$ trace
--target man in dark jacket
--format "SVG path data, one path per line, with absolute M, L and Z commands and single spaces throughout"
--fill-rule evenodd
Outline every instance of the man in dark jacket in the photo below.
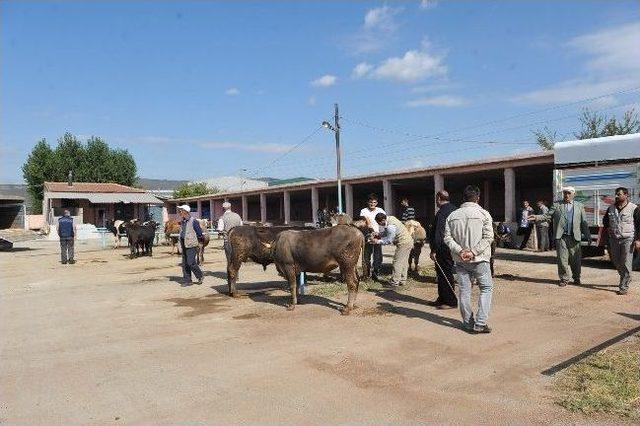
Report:
M 449 195 L 447 191 L 443 190 L 436 193 L 436 203 L 439 209 L 434 218 L 430 238 L 431 258 L 436 264 L 436 269 L 438 288 L 438 297 L 432 304 L 439 309 L 449 309 L 457 307 L 457 300 L 454 290 L 455 283 L 453 274 L 454 264 L 450 250 L 444 242 L 444 237 L 446 221 L 448 217 L 457 207 L 449 202 Z
M 74 243 L 76 236 L 76 227 L 74 224 L 69 210 L 64 210 L 64 215 L 59 218 L 58 228 L 57 230 L 59 237 L 61 249 L 61 264 L 75 264 L 74 255 Z

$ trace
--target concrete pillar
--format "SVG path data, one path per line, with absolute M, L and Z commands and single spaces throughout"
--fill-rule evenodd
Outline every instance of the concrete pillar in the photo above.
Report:
M 312 216 L 312 220 L 315 226 L 318 220 L 319 198 L 318 188 L 316 187 L 312 187 L 311 190 L 311 200 Z
M 209 219 L 212 223 L 214 220 L 214 201 L 213 199 L 209 199 Z
M 435 202 L 435 198 L 438 192 L 444 190 L 444 176 L 441 174 L 435 174 L 434 177 L 434 212 L 438 212 L 438 207 Z
M 506 222 L 515 222 L 516 218 L 515 188 L 515 173 L 513 168 L 508 168 L 504 170 L 505 194 L 505 209 L 504 214 Z
M 261 223 L 264 223 L 263 224 L 267 222 L 267 203 L 266 194 L 264 193 L 260 193 L 260 207 Z
M 291 220 L 291 209 L 290 196 L 290 192 L 288 191 L 284 191 L 283 196 L 284 222 L 285 224 L 289 224 Z
M 349 216 L 353 218 L 354 213 L 353 204 L 353 188 L 351 184 L 345 184 L 345 213 L 349 215 Z
M 248 220 L 248 199 L 246 195 L 241 196 L 241 215 L 243 222 L 249 221 Z
M 197 216 L 198 218 L 202 218 L 202 202 L 201 200 L 197 200 L 197 210 L 198 212 Z
M 395 206 L 394 199 L 393 189 L 390 180 L 385 179 L 383 182 L 383 201 L 384 209 L 387 215 L 394 215 Z
M 481 196 L 482 200 L 483 208 L 488 211 L 490 210 L 490 190 L 491 186 L 489 180 L 485 180 L 483 184 L 483 190 Z

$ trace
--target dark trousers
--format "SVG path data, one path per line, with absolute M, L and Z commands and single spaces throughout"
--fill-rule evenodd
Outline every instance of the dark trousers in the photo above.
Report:
M 436 251 L 436 259 L 437 263 L 436 268 L 438 291 L 438 303 L 440 303 L 452 306 L 457 306 L 457 298 L 454 292 L 455 287 L 454 274 L 454 263 L 449 249 L 445 247 Z
M 66 263 L 74 260 L 74 238 L 64 238 L 60 237 L 61 255 L 61 262 Z
M 191 281 L 191 272 L 195 275 L 196 279 L 200 279 L 203 277 L 203 273 L 198 264 L 197 263 L 197 247 L 191 248 L 185 248 L 183 239 L 181 240 L 182 258 L 182 264 L 183 278 L 187 281 Z
M 380 244 L 365 244 L 364 251 L 364 262 L 366 270 L 364 274 L 366 276 L 373 275 L 377 276 L 380 272 L 381 267 L 383 258 L 382 253 L 382 248 Z M 371 266 L 371 258 L 373 255 L 373 269 Z
M 529 240 L 532 230 L 533 226 L 528 226 L 530 227 L 520 227 L 517 232 L 518 235 L 522 235 L 523 236 L 523 240 L 520 246 L 520 249 L 524 249 L 526 246 Z

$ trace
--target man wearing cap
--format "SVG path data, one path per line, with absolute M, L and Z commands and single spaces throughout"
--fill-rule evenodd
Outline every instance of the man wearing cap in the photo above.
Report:
M 384 245 L 396 244 L 396 249 L 393 260 L 393 271 L 391 280 L 389 284 L 394 287 L 405 285 L 407 278 L 409 256 L 414 244 L 413 238 L 410 234 L 406 227 L 400 220 L 393 216 L 388 216 L 384 213 L 378 213 L 375 217 L 375 221 L 379 227 L 379 236 L 371 239 L 371 244 Z
M 195 275 L 198 285 L 202 284 L 204 274 L 197 263 L 197 254 L 199 241 L 203 240 L 203 234 L 200 224 L 190 214 L 190 206 L 186 204 L 177 207 L 181 219 L 179 239 L 182 253 L 183 286 L 191 285 L 191 272 Z
M 623 295 L 627 294 L 631 279 L 631 275 L 634 250 L 640 249 L 640 208 L 635 204 L 629 201 L 629 192 L 627 188 L 620 187 L 615 190 L 615 203 L 609 207 L 606 214 L 603 219 L 603 226 L 608 232 L 608 248 L 610 257 L 620 276 L 618 295 Z
M 586 219 L 586 215 L 583 204 L 574 200 L 575 188 L 570 186 L 562 188 L 563 201 L 552 206 L 546 214 L 530 216 L 529 221 L 553 221 L 553 233 L 556 243 L 558 273 L 560 281 L 559 286 L 566 286 L 571 276 L 575 285 L 580 285 L 581 263 L 581 247 L 580 242 L 583 237 L 591 244 L 589 227 Z
M 242 218 L 236 213 L 231 210 L 231 203 L 225 201 L 222 206 L 224 210 L 223 215 L 219 218 L 217 226 L 217 231 L 223 235 L 224 239 L 223 247 L 226 255 L 228 256 L 230 252 L 231 247 L 228 241 L 228 232 L 235 227 L 243 225 Z

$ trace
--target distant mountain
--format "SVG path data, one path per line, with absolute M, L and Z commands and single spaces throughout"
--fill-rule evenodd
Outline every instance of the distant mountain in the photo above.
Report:
M 190 181 L 185 180 L 174 180 L 156 179 L 138 178 L 137 182 L 137 186 L 150 191 L 172 191 L 181 185 Z
M 273 186 L 291 184 L 309 181 L 315 181 L 316 179 L 304 177 L 298 177 L 282 179 L 269 177 L 257 178 L 260 180 L 266 182 L 269 186 Z

